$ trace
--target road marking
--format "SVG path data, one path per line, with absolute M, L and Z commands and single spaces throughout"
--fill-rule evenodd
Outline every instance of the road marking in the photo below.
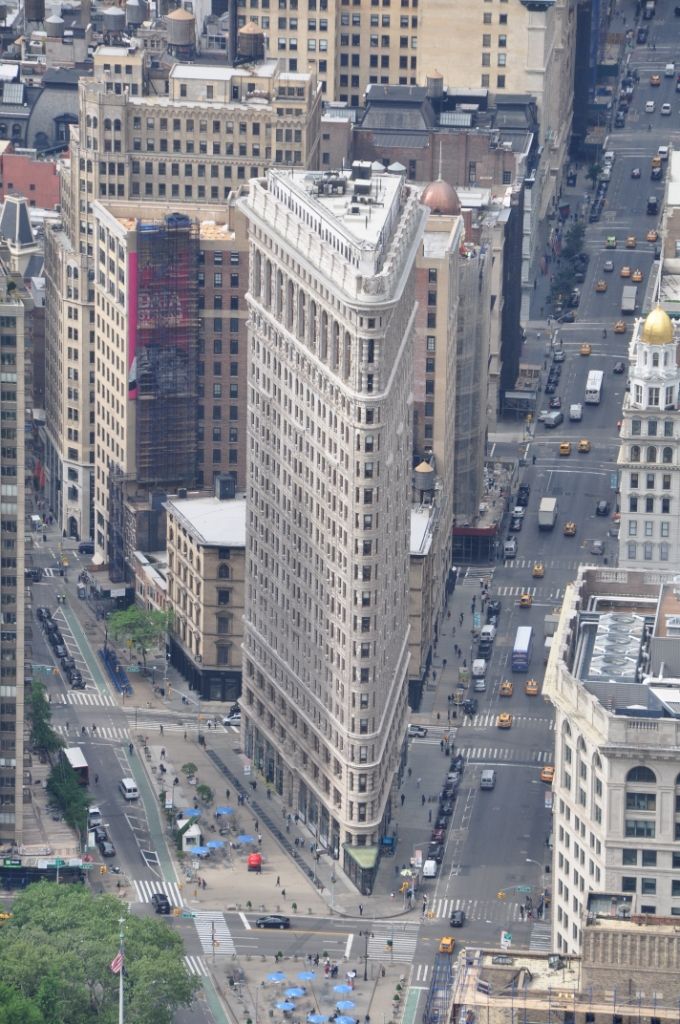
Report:
M 345 948 L 345 951 L 344 955 L 346 959 L 349 959 L 354 939 L 354 934 L 350 933 L 348 936 Z
M 231 956 L 237 952 L 230 931 L 223 914 L 218 911 L 201 910 L 194 913 L 194 920 L 203 951 L 213 956 Z
M 252 927 L 248 920 L 246 916 L 243 912 L 239 912 L 239 916 L 246 930 L 252 930 Z
M 209 972 L 205 963 L 201 957 L 195 956 L 185 955 L 184 960 L 189 974 L 201 977 L 209 977 Z
M 176 883 L 160 881 L 137 880 L 133 880 L 132 884 L 134 886 L 137 898 L 136 902 L 143 903 L 150 903 L 152 894 L 157 892 L 165 894 L 172 905 L 179 907 L 184 907 L 184 902 L 179 887 Z

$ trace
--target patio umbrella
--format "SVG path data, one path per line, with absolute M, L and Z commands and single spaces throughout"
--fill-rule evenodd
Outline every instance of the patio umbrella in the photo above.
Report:
M 343 1015 L 336 1016 L 336 1024 L 357 1024 L 356 1019 L 352 1017 Z
M 247 844 L 255 842 L 255 837 L 251 835 L 243 834 L 237 836 L 237 842 Z
M 191 852 L 195 855 L 201 857 L 206 856 L 211 852 L 207 846 L 195 846 L 190 848 Z
M 181 812 L 181 817 L 199 817 L 201 812 L 198 808 L 193 807 L 185 809 Z
M 285 996 L 288 998 L 297 998 L 301 997 L 305 995 L 305 989 L 300 987 L 292 987 L 285 990 Z
M 283 972 L 277 971 L 278 972 L 273 972 L 267 975 L 267 981 L 275 983 L 281 983 L 286 981 L 286 976 Z
M 230 815 L 234 813 L 234 809 L 229 806 L 219 806 L 215 812 L 216 816 Z
M 303 971 L 299 972 L 297 976 L 299 980 L 304 981 L 309 981 L 313 980 L 316 976 L 316 972 L 312 971 Z
M 351 1000 L 341 1000 L 336 1003 L 336 1008 L 342 1012 L 353 1009 L 355 1007 L 355 1003 Z
M 345 983 L 339 983 L 333 987 L 333 991 L 343 994 L 352 992 L 351 986 Z
M 285 1012 L 289 1012 L 295 1009 L 295 1003 L 285 1000 L 284 1001 L 280 1001 L 275 1004 L 277 1009 L 281 1010 Z
M 223 840 L 213 839 L 215 840 L 208 840 L 207 847 L 211 849 L 218 849 L 224 847 L 225 843 Z
M 324 1024 L 329 1020 L 328 1015 L 320 1013 L 309 1013 L 306 1019 L 310 1024 Z

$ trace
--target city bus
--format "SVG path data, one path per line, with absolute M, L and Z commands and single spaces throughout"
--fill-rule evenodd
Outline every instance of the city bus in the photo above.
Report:
M 600 404 L 604 377 L 604 373 L 600 370 L 592 370 L 588 372 L 585 390 L 585 404 Z
M 68 747 L 63 749 L 61 753 L 64 760 L 73 770 L 76 774 L 80 785 L 87 786 L 89 779 L 89 768 L 85 757 L 80 747 Z
M 526 626 L 520 626 L 517 630 L 512 653 L 512 659 L 511 663 L 512 671 L 519 672 L 523 672 L 528 671 L 531 658 L 533 643 L 533 631 L 532 627 Z

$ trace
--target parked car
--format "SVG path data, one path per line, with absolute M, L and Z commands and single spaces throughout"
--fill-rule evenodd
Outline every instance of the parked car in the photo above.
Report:
M 428 847 L 426 859 L 430 859 L 434 860 L 439 864 L 441 864 L 444 856 L 444 844 L 440 843 L 430 843 Z
M 410 737 L 425 738 L 428 733 L 428 729 L 420 725 L 412 724 L 408 726 L 408 736 Z
M 608 516 L 610 509 L 610 504 L 607 500 L 602 500 L 597 503 L 596 508 L 596 516 Z
M 52 614 L 50 609 L 46 607 L 37 607 L 36 613 L 38 620 L 42 623 L 46 623 L 52 619 Z
M 108 834 L 106 829 L 104 826 L 98 825 L 93 829 L 94 837 L 96 844 L 99 845 L 99 843 L 108 840 Z
M 241 716 L 240 709 L 236 711 L 230 711 L 227 715 L 223 717 L 222 722 L 223 726 L 239 726 L 241 723 Z
M 108 840 L 100 840 L 97 844 L 102 857 L 106 858 L 115 857 L 116 852 L 114 844 Z
M 54 648 L 54 652 L 57 657 L 61 659 L 67 657 L 68 653 L 66 647 L 62 644 L 57 644 Z

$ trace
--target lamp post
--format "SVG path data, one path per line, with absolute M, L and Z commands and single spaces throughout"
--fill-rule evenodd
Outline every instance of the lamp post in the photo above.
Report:
M 541 893 L 541 900 L 543 904 L 543 911 L 545 908 L 545 865 L 537 860 L 532 858 L 526 857 L 525 859 L 527 863 L 535 864 L 541 871 L 541 881 L 540 885 Z

